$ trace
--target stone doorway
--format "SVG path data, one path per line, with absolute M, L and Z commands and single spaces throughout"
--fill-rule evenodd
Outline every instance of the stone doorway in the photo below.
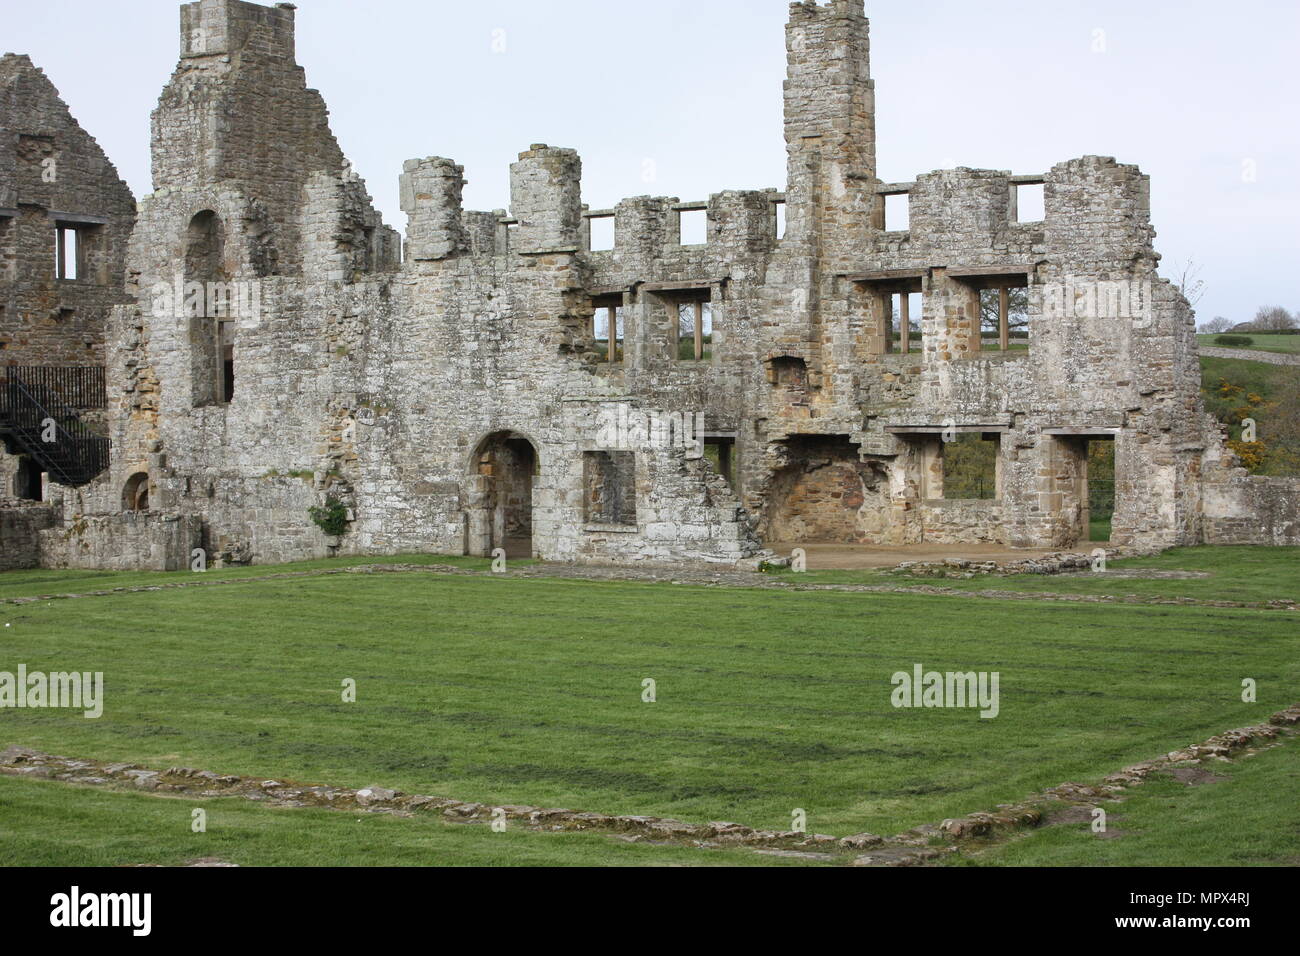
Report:
M 1123 500 L 1117 501 L 1116 490 L 1122 486 L 1116 468 L 1117 431 L 1105 429 L 1069 428 L 1044 429 L 1049 442 L 1045 500 L 1050 521 L 1048 540 L 1053 548 L 1075 548 L 1124 542 L 1122 535 L 1116 536 L 1113 526 L 1117 511 L 1123 512 Z
M 539 473 L 540 461 L 535 445 L 526 436 L 512 432 L 497 432 L 487 436 L 479 445 L 472 459 L 470 502 L 467 511 L 467 554 L 486 557 L 503 548 L 508 558 L 534 558 L 533 537 L 533 498 L 535 481 Z
M 43 494 L 43 476 L 39 465 L 27 455 L 18 458 L 18 466 L 13 482 L 14 496 L 19 499 L 31 501 L 41 501 Z

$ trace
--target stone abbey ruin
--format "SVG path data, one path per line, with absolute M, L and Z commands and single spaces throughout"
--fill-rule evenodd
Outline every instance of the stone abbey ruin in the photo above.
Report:
M 1114 443 L 1113 544 L 1149 548 L 1206 543 L 1300 544 L 1300 481 L 1247 476 L 1202 405 L 1193 313 L 1178 289 L 1157 275 L 1147 178 L 1137 167 L 1090 155 L 1035 176 L 957 167 L 890 184 L 878 179 L 868 25 L 861 0 L 793 3 L 787 28 L 788 76 L 784 89 L 788 179 L 784 190 L 721 191 L 702 203 L 641 195 L 600 211 L 583 205 L 578 154 L 535 144 L 510 167 L 510 211 L 462 209 L 463 169 L 447 158 L 410 159 L 400 172 L 406 239 L 383 223 L 329 130 L 326 106 L 295 61 L 293 5 L 201 0 L 181 6 L 181 57 L 152 117 L 153 193 L 136 202 L 105 156 L 25 55 L 0 60 L 0 567 L 187 568 L 197 548 L 211 565 L 404 552 L 489 555 L 499 548 L 563 563 L 692 562 L 754 566 L 775 542 L 901 545 L 992 543 L 1015 549 L 1067 549 L 1088 543 L 1089 447 Z M 945 495 L 945 449 L 981 441 L 991 472 L 982 498 Z M 1044 215 L 1024 222 L 1017 196 L 1040 186 Z M 706 216 L 707 242 L 683 245 L 681 221 Z M 1008 301 L 1024 296 L 1026 332 L 1011 331 Z M 885 217 L 899 200 L 910 210 L 905 229 Z M 612 219 L 613 248 L 591 247 Z M 992 337 L 981 316 L 992 301 Z

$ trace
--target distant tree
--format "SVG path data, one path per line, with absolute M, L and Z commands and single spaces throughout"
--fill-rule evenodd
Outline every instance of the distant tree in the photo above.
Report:
M 1201 332 L 1207 334 L 1216 334 L 1226 332 L 1233 327 L 1233 323 L 1230 319 L 1221 316 L 1217 316 L 1211 320 L 1202 324 L 1200 328 Z
M 1300 321 L 1285 308 L 1279 306 L 1261 307 L 1251 323 L 1252 330 L 1257 332 L 1290 330 L 1300 326 Z
M 1011 332 L 1027 328 L 1029 320 L 1028 312 L 1029 304 L 1027 287 L 1009 289 L 1008 306 L 1008 324 Z M 997 334 L 999 330 L 999 289 L 980 291 L 981 332 Z

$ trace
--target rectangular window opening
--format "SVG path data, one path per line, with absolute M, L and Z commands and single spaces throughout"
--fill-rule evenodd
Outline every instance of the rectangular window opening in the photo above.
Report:
M 610 251 L 615 248 L 615 216 L 602 216 L 600 217 L 590 217 L 588 221 L 590 225 L 590 244 L 589 248 L 591 252 Z
M 678 319 L 678 360 L 683 361 L 708 362 L 712 360 L 713 322 L 711 302 L 707 293 L 703 296 L 677 302 L 676 307 Z
M 785 201 L 778 201 L 774 203 L 775 209 L 775 236 L 777 240 L 783 240 L 786 234 L 787 220 L 787 206 Z
M 685 209 L 680 211 L 679 244 L 683 246 L 703 245 L 707 244 L 707 211 L 703 209 Z
M 920 319 L 923 302 L 921 293 L 899 292 L 885 295 L 883 301 L 887 321 L 886 340 L 886 353 L 910 354 L 918 349 L 921 335 Z
M 60 222 L 56 227 L 56 278 L 63 280 L 79 280 L 84 272 L 83 245 L 80 232 L 77 228 Z
M 1045 186 L 1041 183 L 1034 184 L 1014 184 L 1015 195 L 1016 221 L 1022 223 L 1042 222 L 1045 218 Z
M 981 351 L 1027 351 L 1029 345 L 1028 289 L 1025 285 L 1008 285 L 992 288 L 979 289 Z
M 910 231 L 910 193 L 898 193 L 884 195 L 884 231 Z
M 975 433 L 957 435 L 955 441 L 942 442 L 943 470 L 943 499 L 948 500 L 996 500 L 999 496 L 997 475 L 1000 446 L 1000 436 L 996 434 L 989 436 Z
M 636 505 L 636 470 L 634 453 L 623 451 L 595 451 L 584 453 L 584 493 L 585 518 L 586 524 L 631 527 L 637 526 Z
M 624 309 L 621 296 L 593 298 L 593 339 L 595 351 L 599 354 L 601 362 L 615 364 L 623 362 L 625 358 L 625 334 Z
M 734 472 L 734 458 L 735 438 L 707 438 L 704 442 L 704 456 L 712 465 L 716 473 L 723 477 L 734 491 L 735 487 Z
M 218 353 L 220 357 L 220 378 L 217 391 L 221 404 L 229 404 L 233 401 L 235 384 L 234 341 L 234 322 L 228 319 L 221 319 L 217 321 L 218 329 Z

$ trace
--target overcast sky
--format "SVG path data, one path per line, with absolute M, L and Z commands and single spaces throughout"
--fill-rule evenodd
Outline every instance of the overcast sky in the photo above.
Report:
M 1300 311 L 1300 273 L 1296 236 L 1300 218 L 1299 5 L 1295 0 L 1037 0 L 868 0 L 877 93 L 879 175 L 886 181 L 909 181 L 922 172 L 959 165 L 1036 173 L 1083 154 L 1112 155 L 1151 174 L 1153 210 L 1163 274 L 1174 277 L 1189 259 L 1201 264 L 1206 287 L 1197 320 L 1223 315 L 1240 322 L 1270 303 Z M 332 128 L 390 224 L 405 228 L 396 197 L 402 160 L 440 154 L 466 166 L 466 208 L 508 207 L 508 164 L 533 142 L 576 148 L 584 159 L 584 200 L 597 209 L 646 193 L 697 201 L 726 188 L 785 187 L 781 102 L 787 0 L 298 0 L 298 60 L 331 109 Z M 177 62 L 179 3 L 170 0 L 0 0 L 0 50 L 28 54 L 46 71 L 82 125 L 98 139 L 138 197 L 149 192 L 149 114 Z

